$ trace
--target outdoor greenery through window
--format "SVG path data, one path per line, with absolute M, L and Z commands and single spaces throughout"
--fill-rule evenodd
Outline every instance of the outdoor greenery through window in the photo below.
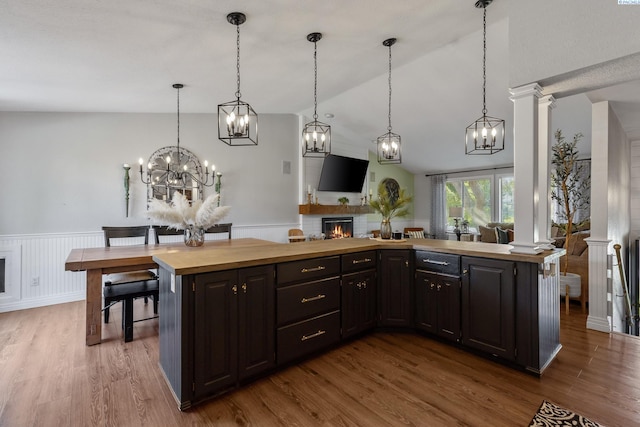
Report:
M 477 227 L 494 221 L 505 222 L 514 222 L 514 205 L 513 201 L 514 185 L 514 179 L 512 175 L 498 175 L 469 178 L 450 179 L 446 181 L 447 225 L 452 226 L 455 218 L 460 218 L 459 225 L 466 221 L 469 227 L 477 229 Z

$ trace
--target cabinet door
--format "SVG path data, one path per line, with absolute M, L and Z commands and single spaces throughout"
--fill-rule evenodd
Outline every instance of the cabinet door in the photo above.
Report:
M 375 269 L 361 272 L 344 275 L 342 281 L 342 303 L 341 310 L 342 320 L 341 324 L 342 328 L 342 337 L 345 338 L 374 327 L 376 323 L 376 289 L 375 284 L 376 276 Z
M 354 273 L 352 274 L 344 275 L 342 279 L 342 286 L 341 293 L 342 297 L 341 306 L 341 323 L 342 337 L 346 338 L 355 334 L 359 331 L 358 310 L 360 294 L 358 287 L 360 277 L 359 273 Z
M 375 270 L 369 270 L 361 273 L 361 286 L 359 290 L 360 294 L 360 312 L 359 317 L 360 327 L 360 331 L 363 331 L 371 329 L 376 326 L 377 303 L 376 284 L 376 274 Z
M 415 294 L 415 326 L 419 329 L 432 333 L 437 333 L 437 312 L 436 289 L 438 280 L 435 274 L 422 271 L 416 271 Z
M 238 302 L 237 271 L 228 271 L 195 275 L 194 357 L 194 399 L 209 395 L 233 385 L 237 382 L 238 368 L 238 327 L 237 312 Z
M 380 250 L 380 271 L 379 292 L 380 326 L 411 326 L 412 321 L 411 310 L 411 284 L 410 261 L 410 250 Z
M 463 344 L 511 360 L 515 360 L 515 282 L 514 278 L 515 266 L 513 262 L 469 257 L 463 257 L 462 262 L 463 273 L 462 292 L 462 328 Z
M 461 283 L 458 277 L 439 276 L 439 280 L 436 286 L 437 300 L 438 309 L 437 310 L 437 333 L 442 336 L 454 341 L 460 340 L 461 320 L 461 300 L 460 296 L 461 288 Z
M 275 269 L 273 265 L 242 269 L 238 271 L 239 296 L 238 300 L 239 304 L 239 380 L 253 376 L 275 366 L 275 284 L 274 273 Z

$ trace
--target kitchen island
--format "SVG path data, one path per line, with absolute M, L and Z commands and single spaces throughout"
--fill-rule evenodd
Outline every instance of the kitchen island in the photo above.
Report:
M 424 334 L 516 368 L 540 375 L 560 350 L 559 325 L 558 259 L 565 250 L 554 250 L 535 255 L 509 253 L 510 245 L 423 239 L 383 242 L 367 239 L 341 239 L 287 244 L 264 242 L 248 246 L 204 247 L 194 251 L 165 252 L 152 255 L 160 274 L 160 365 L 180 409 L 184 410 L 196 403 L 233 389 L 262 376 L 378 328 L 399 328 Z

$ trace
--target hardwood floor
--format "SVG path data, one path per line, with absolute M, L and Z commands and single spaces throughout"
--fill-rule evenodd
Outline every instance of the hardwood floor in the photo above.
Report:
M 0 314 L 0 425 L 5 426 L 144 426 L 194 425 L 247 426 L 297 425 L 302 426 L 377 426 L 400 425 L 433 426 L 527 426 L 544 398 L 608 426 L 640 425 L 640 339 L 616 334 L 610 335 L 584 329 L 586 318 L 573 303 L 569 317 L 562 314 L 561 340 L 563 349 L 541 378 L 507 368 L 494 362 L 416 334 L 406 333 L 374 333 L 184 412 L 178 410 L 158 366 L 157 320 L 135 323 L 134 342 L 124 343 L 119 331 L 120 308 L 112 310 L 113 321 L 103 327 L 103 344 L 90 347 L 84 345 L 84 301 Z M 136 317 L 152 308 L 137 300 Z

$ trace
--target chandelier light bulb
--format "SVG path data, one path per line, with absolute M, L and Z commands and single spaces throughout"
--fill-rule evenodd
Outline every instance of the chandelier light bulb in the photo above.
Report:
M 169 164 L 171 163 L 171 158 L 172 157 L 168 156 L 166 158 L 166 163 Z

